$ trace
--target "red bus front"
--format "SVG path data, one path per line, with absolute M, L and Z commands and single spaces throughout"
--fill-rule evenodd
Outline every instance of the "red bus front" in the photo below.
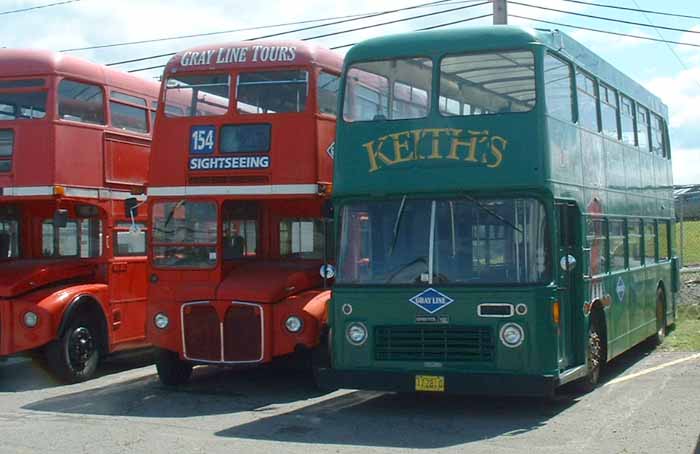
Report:
M 329 295 L 318 269 L 328 260 L 330 229 L 322 213 L 331 189 L 337 83 L 342 59 L 328 50 L 298 42 L 246 42 L 187 50 L 176 55 L 166 67 L 151 159 L 148 195 L 152 226 L 149 254 L 149 310 L 147 331 L 149 340 L 159 348 L 156 361 L 162 382 L 173 384 L 188 380 L 193 364 L 229 365 L 268 362 L 273 358 L 318 345 L 320 330 L 325 318 L 325 305 Z

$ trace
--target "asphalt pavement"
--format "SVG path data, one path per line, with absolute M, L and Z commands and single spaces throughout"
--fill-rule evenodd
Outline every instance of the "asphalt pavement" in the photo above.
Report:
M 121 453 L 125 452 L 172 453 L 348 453 L 423 452 L 516 453 L 700 453 L 700 355 L 691 353 L 661 353 L 642 345 L 615 361 L 604 376 L 602 386 L 586 396 L 577 396 L 564 391 L 553 399 L 464 397 L 383 393 L 347 390 L 325 393 L 315 389 L 308 373 L 278 366 L 243 370 L 197 368 L 192 383 L 175 389 L 160 386 L 148 352 L 113 358 L 101 366 L 101 377 L 79 385 L 59 385 L 30 361 L 22 358 L 0 363 L 0 453 Z

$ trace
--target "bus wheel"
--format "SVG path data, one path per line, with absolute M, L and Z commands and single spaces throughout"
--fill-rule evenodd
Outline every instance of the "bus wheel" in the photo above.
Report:
M 156 349 L 155 354 L 155 363 L 160 382 L 164 385 L 169 386 L 175 386 L 187 383 L 191 377 L 193 365 L 180 359 L 178 353 L 163 349 Z
M 579 393 L 587 393 L 593 391 L 599 382 L 601 368 L 604 359 L 602 357 L 603 347 L 598 318 L 592 316 L 589 326 L 588 335 L 588 340 L 586 350 L 586 363 L 588 371 L 585 377 L 576 382 L 576 388 Z
M 662 288 L 657 288 L 656 315 L 656 325 L 657 329 L 655 334 L 652 338 L 654 345 L 661 345 L 665 339 L 666 333 L 666 313 L 665 296 Z
M 92 378 L 96 372 L 100 357 L 99 346 L 95 324 L 88 318 L 78 317 L 70 323 L 64 333 L 55 341 L 48 344 L 46 348 L 46 356 L 50 372 L 64 382 L 73 383 L 81 382 Z

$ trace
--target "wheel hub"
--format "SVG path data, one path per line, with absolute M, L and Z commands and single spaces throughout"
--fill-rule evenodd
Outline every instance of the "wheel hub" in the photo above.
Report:
M 77 371 L 82 371 L 85 367 L 86 364 L 95 352 L 95 345 L 93 337 L 89 330 L 84 327 L 78 327 L 71 335 L 68 347 L 69 359 L 71 367 Z

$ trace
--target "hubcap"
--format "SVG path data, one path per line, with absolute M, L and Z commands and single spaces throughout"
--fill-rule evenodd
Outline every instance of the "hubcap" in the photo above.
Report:
M 88 329 L 84 327 L 79 327 L 72 332 L 69 340 L 68 349 L 70 366 L 76 371 L 79 372 L 85 369 L 86 364 L 95 352 L 95 345 L 93 337 Z

